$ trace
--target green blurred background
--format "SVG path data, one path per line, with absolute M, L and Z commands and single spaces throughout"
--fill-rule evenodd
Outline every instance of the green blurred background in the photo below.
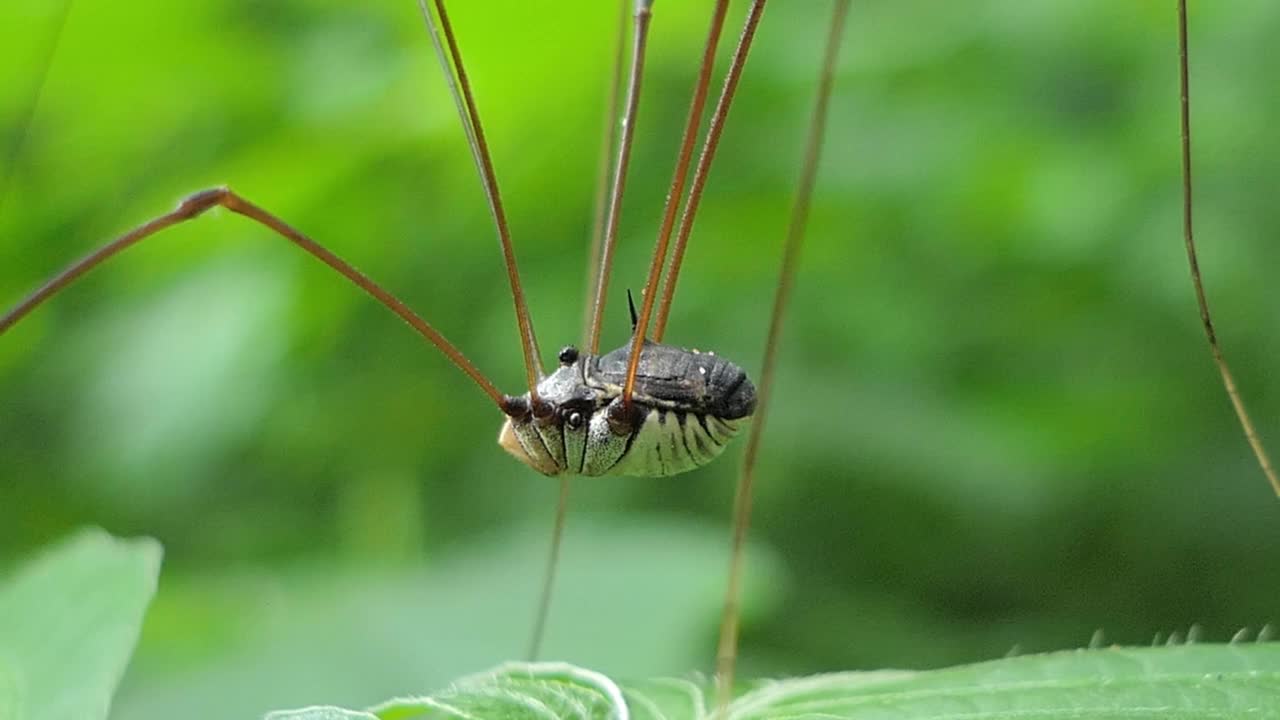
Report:
M 832 107 L 829 138 L 759 471 L 742 666 L 749 676 L 938 665 L 1082 645 L 1101 627 L 1110 642 L 1139 643 L 1198 622 L 1209 640 L 1280 618 L 1280 507 L 1255 468 L 1203 344 L 1180 241 L 1173 2 L 855 2 Z M 356 705 L 427 689 L 524 653 L 557 487 L 506 456 L 494 443 L 501 417 L 472 385 L 397 321 L 328 271 L 243 219 L 218 212 L 128 252 L 0 339 L 0 562 L 8 564 L 82 523 L 160 538 L 168 551 L 162 586 L 116 710 L 119 718 L 252 716 L 272 707 L 328 702 Z M 510 302 L 480 188 L 414 2 L 75 0 L 21 149 L 4 157 L 8 199 L 0 210 L 0 303 L 9 304 L 72 258 L 198 189 L 226 182 L 344 255 L 421 311 L 505 389 L 517 392 L 523 377 Z M 612 2 L 459 2 L 453 12 L 493 148 L 539 335 L 546 351 L 578 339 L 596 152 L 615 15 Z M 710 670 L 727 556 L 728 514 L 741 444 L 707 469 L 669 479 L 608 478 L 578 481 L 545 655 L 629 676 Z M 1223 342 L 1264 436 L 1280 450 L 1280 324 L 1276 311 L 1280 90 L 1272 73 L 1280 4 L 1242 0 L 1193 4 L 1194 113 L 1202 261 Z M 766 14 L 695 233 L 668 340 L 724 353 L 757 374 L 771 292 L 817 69 L 828 4 L 777 1 Z M 641 286 L 704 31 L 705 3 L 659 2 L 605 344 L 627 337 L 624 290 Z M 41 77 L 61 2 L 11 0 L 0 7 L 0 141 L 11 152 Z

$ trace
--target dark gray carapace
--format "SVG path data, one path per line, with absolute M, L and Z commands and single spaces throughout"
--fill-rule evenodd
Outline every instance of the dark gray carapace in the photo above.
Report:
M 710 352 L 700 352 L 646 341 L 641 352 L 630 411 L 622 400 L 631 343 L 601 356 L 583 355 L 571 346 L 561 351 L 558 370 L 538 382 L 539 404 L 531 408 L 529 394 L 509 399 L 508 418 L 499 434 L 499 444 L 517 458 L 542 474 L 662 476 L 678 474 L 706 464 L 719 455 L 750 418 L 756 406 L 756 389 L 739 366 Z

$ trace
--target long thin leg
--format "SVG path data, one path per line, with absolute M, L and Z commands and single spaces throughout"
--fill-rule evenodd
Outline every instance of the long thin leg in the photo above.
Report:
M 688 200 L 685 204 L 672 253 L 672 259 L 665 278 L 653 334 L 655 342 L 661 342 L 664 336 L 676 285 L 693 225 L 709 173 L 737 87 L 743 71 L 752 40 L 764 7 L 764 0 L 757 0 L 750 8 L 747 22 L 738 43 L 722 90 L 712 117 L 690 188 Z
M 621 0 L 615 43 L 613 66 L 610 78 L 593 205 L 592 233 L 587 270 L 587 279 L 583 311 L 582 345 L 590 351 L 593 315 L 593 300 L 599 276 L 603 241 L 605 234 L 611 184 L 614 167 L 614 147 L 617 143 L 617 133 L 622 92 L 622 79 L 626 61 L 625 44 L 631 0 Z
M 664 265 L 675 214 L 683 188 L 697 130 L 700 125 L 710 74 L 714 65 L 714 55 L 724 18 L 727 3 L 721 2 L 717 6 L 709 33 L 693 101 L 686 126 L 675 177 L 668 195 L 663 222 L 654 251 L 638 321 L 633 335 L 627 374 L 622 395 L 623 405 L 629 409 L 642 349 L 655 300 L 658 280 Z M 745 63 L 746 55 L 765 0 L 756 0 L 755 12 L 749 14 L 744 32 L 746 48 L 733 59 L 739 64 Z
M 536 613 L 534 626 L 526 659 L 531 662 L 536 661 L 539 655 L 550 608 L 566 520 L 570 485 L 569 475 L 562 474 L 560 478 L 560 488 L 553 528 L 549 554 L 543 578 L 543 582 Z
M 224 187 L 202 191 L 185 198 L 174 211 L 152 220 L 126 233 L 72 264 L 27 297 L 0 318 L 0 335 L 56 293 L 112 257 L 135 244 L 169 227 L 192 219 L 218 205 L 267 227 L 336 271 L 389 309 L 444 353 L 446 357 L 465 373 L 501 408 L 505 408 L 504 395 L 455 346 L 398 298 L 327 249 L 304 235 L 273 215 Z
M 622 136 L 618 151 L 618 159 L 615 165 L 604 240 L 592 307 L 592 317 L 587 346 L 589 354 L 598 354 L 604 313 L 607 302 L 607 294 L 629 163 L 640 96 L 651 11 L 652 0 L 637 0 L 634 16 L 633 47 L 625 113 L 622 125 Z
M 1177 0 L 1178 24 L 1180 111 L 1184 242 L 1202 324 L 1214 361 L 1220 373 L 1223 383 L 1247 440 L 1262 471 L 1276 494 L 1280 497 L 1280 482 L 1249 415 L 1217 339 L 1200 273 L 1193 234 L 1192 209 L 1192 166 L 1191 147 L 1188 26 L 1186 0 Z
M 583 344 L 589 346 L 592 318 L 592 299 L 597 281 L 598 268 L 605 229 L 605 219 L 612 166 L 613 151 L 616 140 L 625 57 L 625 46 L 630 0 L 621 0 L 614 54 L 614 58 L 606 105 L 594 204 L 591 245 L 587 270 L 586 294 L 583 312 Z M 570 486 L 569 475 L 562 475 L 545 570 L 527 657 L 530 662 L 538 659 L 550 610 L 567 516 Z
M 487 143 L 469 81 L 454 33 L 442 0 L 434 0 L 435 18 L 424 0 L 419 0 L 419 6 L 430 33 L 434 47 L 445 73 L 448 84 L 461 118 L 471 151 L 481 179 L 498 235 L 510 284 L 526 369 L 526 379 L 533 406 L 538 406 L 537 383 L 542 374 L 541 359 L 525 296 L 523 291 L 506 216 Z
M 752 421 L 735 496 L 730 568 L 717 655 L 717 689 L 719 716 L 725 718 L 731 696 L 738 641 L 739 603 L 745 543 L 751 515 L 754 469 L 772 393 L 778 348 L 786 310 L 790 297 L 806 227 L 825 129 L 829 101 L 841 39 L 851 0 L 836 0 L 832 18 L 795 201 L 790 219 L 765 349 L 756 411 Z

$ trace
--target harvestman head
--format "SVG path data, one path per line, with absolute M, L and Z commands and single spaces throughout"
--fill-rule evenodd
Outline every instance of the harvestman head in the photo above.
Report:
M 735 500 L 733 549 L 717 665 L 722 709 L 727 701 L 736 656 L 738 605 L 743 546 L 750 516 L 753 470 L 767 409 L 782 322 L 796 268 L 825 127 L 826 106 L 849 0 L 835 0 L 797 195 L 789 225 L 758 390 L 739 365 L 715 355 L 662 344 L 681 265 L 714 155 L 766 1 L 752 1 L 695 165 L 693 155 L 729 0 L 716 0 L 670 189 L 639 309 L 632 308 L 632 337 L 625 346 L 601 354 L 599 343 L 639 100 L 653 0 L 623 0 L 603 148 L 583 347 L 563 347 L 553 372 L 544 371 L 484 130 L 444 0 L 418 0 L 486 193 L 508 276 L 525 365 L 525 392 L 505 395 L 449 341 L 399 299 L 340 258 L 266 210 L 225 187 L 198 192 L 183 200 L 177 208 L 118 237 L 69 266 L 0 317 L 0 335 L 72 282 L 126 248 L 217 206 L 252 219 L 327 265 L 401 318 L 475 382 L 505 416 L 497 441 L 506 451 L 541 474 L 562 478 L 550 559 L 530 655 L 536 655 L 547 611 L 571 476 L 629 475 L 649 477 L 676 474 L 712 461 L 754 416 Z M 1258 462 L 1279 495 L 1280 486 L 1250 420 L 1218 344 L 1200 278 L 1192 233 L 1190 104 L 1185 0 L 1178 1 L 1185 244 L 1203 324 L 1216 364 Z M 632 18 L 632 41 L 625 104 L 621 91 L 628 15 Z M 687 195 L 685 189 L 691 163 L 695 166 Z M 673 232 L 676 244 L 666 260 Z

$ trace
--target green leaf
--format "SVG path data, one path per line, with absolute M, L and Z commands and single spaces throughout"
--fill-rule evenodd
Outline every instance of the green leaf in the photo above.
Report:
M 942 670 L 907 674 L 838 674 L 764 685 L 734 700 L 732 717 L 744 719 L 816 714 L 828 717 L 857 719 L 909 717 L 913 718 L 1000 717 L 1103 720 L 1109 718 L 1280 718 L 1280 644 L 1262 645 L 1201 645 L 1174 647 L 1083 650 L 1014 658 Z
M 463 720 L 496 720 L 526 718 L 625 718 L 627 705 L 622 688 L 602 674 L 565 663 L 509 663 L 491 672 L 462 679 L 445 690 L 424 698 L 395 700 L 371 709 L 379 720 L 414 720 L 432 718 Z
M 161 556 L 160 545 L 150 539 L 118 540 L 99 530 L 87 530 L 65 540 L 22 567 L 0 587 L 0 720 L 99 720 L 107 716 L 111 701 L 137 640 L 146 607 L 155 591 Z
M 377 716 L 366 712 L 346 710 L 328 706 L 298 709 L 298 710 L 273 712 L 266 715 L 265 720 L 379 720 Z
M 1099 720 L 1145 718 L 1280 719 L 1280 643 L 1084 650 L 1020 657 L 927 672 L 890 671 L 834 674 L 756 683 L 732 701 L 728 717 L 737 720 L 808 717 L 846 720 L 1015 718 L 1041 720 Z M 380 720 L 482 719 L 487 720 L 633 718 L 643 719 L 704 718 L 714 713 L 714 693 L 704 680 L 656 679 L 623 687 L 599 673 L 561 663 L 514 663 L 460 681 L 428 697 L 393 701 L 366 711 Z M 269 717 L 297 720 L 314 716 L 287 714 Z M 371 717 L 337 714 L 315 718 Z

